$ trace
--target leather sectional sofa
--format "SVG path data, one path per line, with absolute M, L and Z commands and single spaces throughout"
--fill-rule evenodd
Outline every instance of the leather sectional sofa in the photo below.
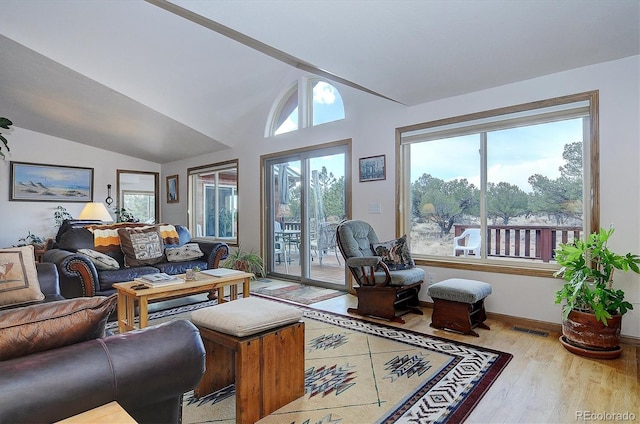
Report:
M 94 242 L 94 234 L 80 221 L 75 221 L 62 224 L 52 248 L 46 251 L 43 260 L 55 264 L 59 273 L 61 292 L 65 298 L 72 298 L 86 296 L 109 296 L 116 291 L 111 287 L 114 283 L 131 281 L 145 274 L 162 272 L 172 275 L 184 273 L 188 268 L 212 269 L 219 267 L 220 261 L 227 257 L 229 250 L 227 244 L 200 240 L 192 240 L 190 232 L 186 227 L 179 225 L 174 226 L 179 238 L 178 246 L 183 246 L 187 243 L 197 243 L 204 256 L 194 260 L 175 262 L 165 261 L 151 265 L 126 267 L 123 251 L 114 251 L 107 254 L 117 260 L 120 268 L 112 270 L 99 270 L 86 255 L 78 253 L 79 249 L 95 249 Z M 139 224 L 139 227 L 148 227 L 148 224 Z
M 0 310 L 0 347 L 0 367 L 0 423 L 50 423 L 67 418 L 116 400 L 138 423 L 181 423 L 183 394 L 197 386 L 205 371 L 205 351 L 197 328 L 187 320 L 178 320 L 119 335 L 93 337 L 89 340 L 64 344 L 61 339 L 69 340 L 69 333 L 77 332 L 78 327 L 86 326 L 87 318 L 96 318 L 98 332 L 103 332 L 106 316 L 114 305 L 113 298 L 98 297 L 66 300 L 60 296 L 56 267 L 52 264 L 37 264 L 38 281 L 46 299 L 36 304 Z M 22 344 L 29 352 L 22 354 L 7 355 L 18 344 Z M 53 338 L 59 346 L 51 348 L 43 348 Z M 44 314 L 43 309 L 51 311 L 57 309 L 56 313 Z M 36 335 L 23 341 L 28 334 Z M 25 330 L 30 325 L 33 331 Z

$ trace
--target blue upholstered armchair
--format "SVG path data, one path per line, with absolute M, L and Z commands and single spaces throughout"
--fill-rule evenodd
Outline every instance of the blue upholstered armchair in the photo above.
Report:
M 412 312 L 420 314 L 418 294 L 425 275 L 424 270 L 413 266 L 413 261 L 409 258 L 407 263 L 392 269 L 374 249 L 380 245 L 377 235 L 371 226 L 364 221 L 349 220 L 339 223 L 336 233 L 337 244 L 349 270 L 357 282 L 356 292 L 358 300 L 358 308 L 349 308 L 347 312 L 378 317 L 397 322 L 404 323 L 401 315 L 408 312 Z M 396 256 L 403 256 L 399 252 Z

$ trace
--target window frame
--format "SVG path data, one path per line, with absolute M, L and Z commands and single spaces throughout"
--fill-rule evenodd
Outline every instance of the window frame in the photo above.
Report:
M 412 132 L 460 124 L 490 118 L 495 118 L 516 113 L 587 101 L 590 120 L 589 131 L 590 139 L 584 150 L 585 154 L 583 161 L 585 163 L 584 172 L 589 174 L 582 178 L 587 187 L 583 187 L 583 207 L 586 213 L 585 231 L 592 232 L 599 229 L 600 217 L 599 200 L 600 196 L 599 183 L 599 92 L 596 90 L 500 108 L 396 128 L 396 177 L 400 187 L 396 193 L 396 226 L 397 234 L 410 233 L 411 209 L 410 205 L 411 195 L 411 170 L 407 150 L 403 149 L 402 135 Z M 521 275 L 547 277 L 553 277 L 554 272 L 560 267 L 556 264 L 534 264 L 523 261 L 506 261 L 504 263 L 489 259 L 468 261 L 463 258 L 412 255 L 417 265 Z
M 265 131 L 265 138 L 272 137 L 294 132 L 306 128 L 322 125 L 346 119 L 346 112 L 344 102 L 344 98 L 336 86 L 329 79 L 315 77 L 302 77 L 291 84 L 282 93 L 274 103 L 269 114 Z M 343 118 L 319 123 L 314 125 L 313 120 L 313 93 L 314 85 L 320 82 L 326 83 L 331 86 L 337 92 L 342 104 L 342 112 Z M 275 134 L 284 121 L 278 125 L 278 121 L 281 119 L 283 112 L 290 100 L 297 93 L 298 123 L 297 129 Z
M 128 196 L 144 196 L 149 199 L 148 204 L 148 213 L 155 213 L 155 205 L 156 201 L 155 197 L 156 195 L 154 191 L 140 190 L 122 190 L 122 196 L 123 208 L 127 208 L 126 200 Z M 158 220 L 155 216 L 153 222 L 158 222 Z M 140 220 L 143 222 L 148 222 L 149 220 Z M 131 211 L 131 208 L 129 207 L 128 211 Z M 139 219 L 141 217 L 135 217 Z
M 192 236 L 198 224 L 196 221 L 198 215 L 195 211 L 200 209 L 200 215 L 204 218 L 207 214 L 203 211 L 205 196 L 197 197 L 195 193 L 194 179 L 203 174 L 216 174 L 216 183 L 213 184 L 209 182 L 203 184 L 203 186 L 213 186 L 215 191 L 216 202 L 218 202 L 219 188 L 228 188 L 232 186 L 224 184 L 219 184 L 218 179 L 219 173 L 227 171 L 234 170 L 237 177 L 235 191 L 236 200 L 235 237 L 227 238 L 228 237 L 209 236 L 203 235 L 198 237 L 217 242 L 223 242 L 231 246 L 238 246 L 240 235 L 240 209 L 238 206 L 240 199 L 239 175 L 240 171 L 238 158 L 226 161 L 189 168 L 187 170 L 187 181 L 188 203 L 187 220 Z

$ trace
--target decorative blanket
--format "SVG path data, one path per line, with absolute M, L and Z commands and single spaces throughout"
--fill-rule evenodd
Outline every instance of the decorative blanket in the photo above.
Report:
M 121 223 L 106 225 L 95 225 L 85 227 L 94 234 L 94 250 L 104 253 L 115 252 L 121 251 L 120 240 L 118 233 L 118 229 L 125 228 L 134 228 L 143 229 L 156 227 L 159 230 L 163 240 L 164 245 L 179 245 L 179 236 L 174 225 L 168 224 L 163 224 L 151 225 L 139 223 L 126 223 Z

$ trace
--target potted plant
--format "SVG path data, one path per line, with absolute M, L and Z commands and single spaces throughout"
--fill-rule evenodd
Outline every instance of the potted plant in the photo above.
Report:
M 0 117 L 0 128 L 11 131 L 11 125 L 13 125 L 12 121 L 7 118 L 4 117 Z M 8 140 L 3 136 L 1 132 L 0 133 L 0 140 L 8 152 L 10 151 L 10 149 L 8 145 Z M 0 155 L 4 161 L 5 155 L 3 151 L 2 150 L 2 145 L 0 145 Z
M 559 340 L 570 351 L 586 356 L 605 359 L 617 358 L 621 352 L 619 345 L 622 315 L 634 308 L 625 298 L 625 291 L 613 288 L 613 277 L 615 269 L 625 272 L 630 270 L 640 274 L 640 256 L 629 253 L 622 255 L 612 252 L 608 247 L 608 241 L 614 232 L 613 227 L 608 230 L 602 229 L 589 235 L 585 240 L 578 240 L 570 244 L 560 244 L 555 253 L 556 260 L 562 268 L 553 275 L 564 278 L 565 282 L 561 289 L 556 293 L 556 303 L 565 302 L 563 308 L 563 335 Z
M 18 247 L 22 246 L 33 245 L 35 250 L 40 250 L 44 249 L 44 246 L 46 241 L 44 238 L 31 233 L 32 232 L 28 231 L 28 235 L 24 237 L 18 239 Z
M 65 220 L 69 220 L 73 219 L 72 215 L 62 206 L 58 205 L 60 206 L 57 206 L 54 212 L 54 219 L 56 224 L 55 225 L 56 227 L 60 227 Z
M 252 250 L 248 252 L 244 250 L 239 246 L 235 251 L 231 252 L 221 265 L 224 268 L 234 269 L 254 274 L 254 278 L 261 278 L 266 276 L 263 260 L 260 255 Z

